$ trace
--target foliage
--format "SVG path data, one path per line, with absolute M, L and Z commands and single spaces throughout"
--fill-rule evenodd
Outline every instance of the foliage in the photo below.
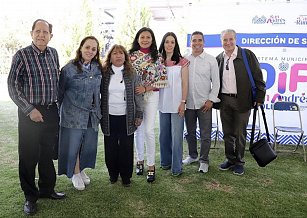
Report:
M 1 42 L 0 47 L 1 51 L 0 58 L 1 62 L 0 67 L 0 72 L 1 74 L 9 72 L 12 57 L 16 52 L 17 50 L 30 44 L 31 40 L 29 32 L 33 21 L 38 18 L 42 18 L 47 20 L 53 24 L 53 37 L 49 44 L 51 46 L 56 48 L 59 54 L 61 67 L 62 66 L 75 56 L 75 52 L 79 45 L 81 40 L 86 36 L 93 35 L 103 44 L 103 41 L 99 31 L 99 12 L 97 9 L 97 3 L 92 0 L 76 0 L 72 3 L 63 2 L 63 7 L 68 6 L 70 10 L 66 10 L 59 16 L 52 16 L 51 18 L 46 15 L 31 15 L 36 17 L 29 19 L 21 16 L 21 17 L 16 16 L 14 19 L 9 15 L 0 16 L 0 38 Z
M 142 0 L 128 0 L 122 4 L 120 9 L 118 10 L 118 14 L 116 20 L 118 24 L 119 24 L 116 32 L 115 33 L 115 43 L 123 45 L 128 51 L 130 48 L 136 33 L 140 28 L 145 27 L 149 27 L 149 23 L 151 18 L 151 13 L 148 7 L 145 6 Z
M 81 41 L 85 36 L 92 35 L 94 27 L 93 20 L 94 19 L 92 9 L 93 5 L 90 5 L 89 0 L 82 0 L 78 13 L 78 16 L 75 16 L 76 20 L 75 18 L 72 23 L 67 23 L 63 25 L 65 25 L 64 30 L 65 35 L 67 38 L 66 40 L 62 41 L 61 45 L 60 50 L 64 51 L 63 56 L 62 58 L 67 61 L 74 58 L 75 56 L 75 52 L 77 49 Z M 66 16 L 68 17 L 72 15 L 68 13 Z
M 14 54 L 21 48 L 22 48 L 25 42 L 24 38 L 22 34 L 17 34 L 15 33 L 19 32 L 19 27 L 25 23 L 19 22 L 18 25 L 14 25 L 10 26 L 9 18 L 6 16 L 2 18 L 0 28 L 1 28 L 0 33 L 0 41 L 1 39 L 0 48 L 1 51 L 0 56 L 1 63 L 0 66 L 0 74 L 5 74 L 9 72 L 10 68 L 11 61 Z M 28 31 L 27 35 L 30 36 L 30 34 Z M 5 31 L 5 30 L 9 30 L 10 31 Z

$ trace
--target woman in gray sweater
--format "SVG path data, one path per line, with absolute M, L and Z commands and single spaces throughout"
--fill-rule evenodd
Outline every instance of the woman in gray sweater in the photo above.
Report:
M 126 49 L 120 45 L 114 45 L 108 52 L 103 68 L 103 73 L 101 85 L 101 110 L 102 112 L 101 127 L 104 134 L 105 156 L 105 160 L 109 174 L 111 184 L 116 183 L 120 174 L 123 186 L 130 186 L 131 180 L 133 169 L 133 152 L 134 132 L 141 123 L 143 118 L 143 94 L 135 94 L 135 87 L 139 85 L 139 79 L 132 66 Z

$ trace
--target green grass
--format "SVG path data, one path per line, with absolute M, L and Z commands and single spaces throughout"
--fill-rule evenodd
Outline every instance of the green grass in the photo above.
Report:
M 224 159 L 223 149 L 210 149 L 210 166 L 208 174 L 201 174 L 197 172 L 198 168 L 197 164 L 185 166 L 183 175 L 179 177 L 172 177 L 169 171 L 165 171 L 157 168 L 157 180 L 152 184 L 146 183 L 146 177 L 133 175 L 131 187 L 124 188 L 119 181 L 113 185 L 109 184 L 107 171 L 104 161 L 102 135 L 100 131 L 96 169 L 86 171 L 91 178 L 91 184 L 83 191 L 78 191 L 74 189 L 70 181 L 64 176 L 58 177 L 56 191 L 64 191 L 67 195 L 67 199 L 60 201 L 55 201 L 41 198 L 38 202 L 38 210 L 37 217 L 307 217 L 307 164 L 303 162 L 301 147 L 298 153 L 293 154 L 289 152 L 278 153 L 278 158 L 265 168 L 260 168 L 252 158 L 250 154 L 246 152 L 245 176 L 235 176 L 230 171 L 222 172 L 218 170 L 218 166 Z M 23 217 L 24 197 L 19 184 L 18 172 L 17 135 L 17 108 L 13 103 L 1 101 L 0 107 L 0 217 Z M 159 148 L 157 143 L 156 163 L 159 167 Z M 185 142 L 184 147 L 185 156 L 187 151 L 187 146 Z

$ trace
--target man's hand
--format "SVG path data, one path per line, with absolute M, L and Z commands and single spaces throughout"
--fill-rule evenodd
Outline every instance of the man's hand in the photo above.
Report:
M 32 121 L 37 122 L 44 122 L 42 114 L 35 108 L 30 112 L 29 116 Z
M 261 103 L 254 102 L 254 107 L 256 107 L 256 106 L 258 107 L 263 104 Z
M 213 105 L 213 102 L 209 100 L 207 100 L 201 108 L 202 112 L 206 112 L 212 109 Z

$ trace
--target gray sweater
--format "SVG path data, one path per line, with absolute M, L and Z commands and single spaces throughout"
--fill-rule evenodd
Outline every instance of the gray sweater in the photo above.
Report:
M 137 95 L 135 92 L 135 87 L 139 85 L 139 77 L 135 74 L 130 75 L 126 73 L 124 68 L 123 76 L 125 88 L 127 107 L 126 115 L 127 131 L 127 135 L 133 134 L 137 128 L 135 125 L 135 119 L 138 118 L 143 119 L 143 95 L 141 94 Z M 109 136 L 110 134 L 109 107 L 109 87 L 111 75 L 115 73 L 111 70 L 108 72 L 103 72 L 101 84 L 101 111 L 102 115 L 101 124 L 102 131 L 104 135 Z

